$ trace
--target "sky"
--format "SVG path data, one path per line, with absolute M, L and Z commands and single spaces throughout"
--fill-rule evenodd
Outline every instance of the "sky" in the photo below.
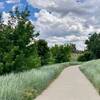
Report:
M 15 7 L 18 6 L 20 10 L 22 10 L 28 5 L 31 15 L 29 19 L 30 19 L 35 26 L 37 31 L 41 32 L 40 33 L 40 35 L 38 38 L 44 39 L 48 42 L 49 46 L 52 46 L 56 44 L 61 44 L 72 43 L 76 44 L 77 49 L 82 50 L 83 50 L 87 47 L 86 46 L 84 42 L 88 39 L 89 36 L 95 32 L 100 32 L 100 7 L 100 0 L 0 0 L 0 12 L 3 12 L 3 17 L 5 20 L 6 21 L 9 15 L 7 12 L 12 9 L 13 11 Z

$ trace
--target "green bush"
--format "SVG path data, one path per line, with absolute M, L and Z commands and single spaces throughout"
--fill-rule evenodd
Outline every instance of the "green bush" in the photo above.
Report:
M 79 56 L 77 60 L 80 61 L 87 61 L 92 60 L 92 53 L 87 51 L 86 52 Z
M 38 54 L 37 49 L 35 43 L 34 46 L 32 49 L 32 53 L 29 57 L 25 57 L 26 66 L 25 64 L 26 68 L 27 69 L 37 68 L 41 66 L 41 60 Z

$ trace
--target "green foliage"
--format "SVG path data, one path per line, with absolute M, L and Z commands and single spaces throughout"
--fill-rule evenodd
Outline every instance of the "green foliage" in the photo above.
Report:
M 32 49 L 32 55 L 31 53 L 30 57 L 27 58 L 26 56 L 26 64 L 28 65 L 26 65 L 28 69 L 37 68 L 41 66 L 41 60 L 38 54 L 37 49 L 35 43 L 34 46 Z
M 51 51 L 49 53 L 50 58 L 49 56 L 48 60 L 48 64 L 55 64 L 55 60 Z
M 96 58 L 100 58 L 100 33 L 98 34 L 96 33 L 92 35 L 89 37 L 89 40 L 86 40 L 86 43 L 88 51 L 92 52 L 95 59 Z
M 61 46 L 56 45 L 55 46 L 51 48 L 51 53 L 52 51 L 53 56 L 55 59 L 55 63 L 59 63 L 66 62 L 70 61 L 71 53 L 71 49 L 70 45 L 59 45 Z
M 100 60 L 95 60 L 87 62 L 80 66 L 80 69 L 87 77 L 93 84 L 96 88 L 99 93 L 100 93 Z
M 34 26 L 29 19 L 30 13 L 26 6 L 25 10 L 21 11 L 19 11 L 17 7 L 15 10 L 16 11 L 11 11 L 9 12 L 10 16 L 8 23 L 5 25 L 2 18 L 2 16 L 0 13 L 0 74 L 4 74 L 12 72 L 17 72 L 34 68 L 40 67 L 41 65 L 45 65 L 49 64 L 66 62 L 70 61 L 71 53 L 71 51 L 75 52 L 76 50 L 75 45 L 60 45 L 62 46 L 55 45 L 55 47 L 49 48 L 47 43 L 45 40 L 41 40 L 41 39 L 37 41 L 34 38 L 38 36 L 40 34 L 38 33 L 37 33 Z
M 92 60 L 93 56 L 92 58 L 92 53 L 87 51 L 86 51 L 81 55 L 79 56 L 77 60 L 80 61 L 87 61 Z
M 30 22 L 28 18 L 29 16 L 29 12 L 27 8 L 24 11 L 20 12 L 19 11 L 17 7 L 16 9 L 13 13 L 12 10 L 10 13 L 10 17 L 7 25 L 3 24 L 2 16 L 0 19 L 0 67 L 1 71 L 0 69 L 0 74 L 8 73 L 14 71 L 14 72 L 19 71 L 25 70 L 29 68 L 27 67 L 33 68 L 34 66 L 37 67 L 35 66 L 40 66 L 40 60 L 39 62 L 40 57 L 39 59 L 37 52 L 36 54 L 33 52 L 35 52 L 34 48 L 33 50 L 34 44 L 29 45 L 31 41 L 29 40 L 32 40 L 33 42 L 34 38 L 32 38 L 38 35 L 35 31 L 35 29 L 31 22 Z M 34 58 L 34 62 L 33 59 L 30 58 L 32 58 L 32 54 L 34 54 L 36 55 L 33 55 Z M 15 26 L 15 24 L 17 20 L 17 24 Z
M 47 65 L 49 61 L 50 55 L 50 51 L 46 41 L 41 39 L 36 42 L 37 46 L 37 50 L 38 54 L 41 59 L 41 65 Z

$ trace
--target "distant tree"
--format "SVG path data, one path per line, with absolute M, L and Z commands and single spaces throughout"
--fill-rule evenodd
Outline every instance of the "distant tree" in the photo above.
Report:
M 59 45 L 61 46 L 56 45 L 55 46 L 51 48 L 52 53 L 55 59 L 55 63 L 60 63 L 70 61 L 71 53 L 71 47 L 68 45 Z
M 55 58 L 53 56 L 52 52 L 50 50 L 49 53 L 48 64 L 54 64 L 55 62 Z
M 16 11 L 11 11 L 9 12 L 10 16 L 9 21 L 8 19 L 8 24 L 6 25 L 3 23 L 2 16 L 0 16 L 0 70 L 3 70 L 1 71 L 0 72 L 0 74 L 8 73 L 14 71 L 14 72 L 18 71 L 22 71 L 23 70 L 28 69 L 29 66 L 27 66 L 29 63 L 27 59 L 31 57 L 34 53 L 33 54 L 34 50 L 32 50 L 32 49 L 34 45 L 34 44 L 29 45 L 31 41 L 29 40 L 32 40 L 33 41 L 35 36 L 39 35 L 38 34 L 35 30 L 35 28 L 32 24 L 30 20 L 28 18 L 30 14 L 30 13 L 27 8 L 23 11 L 20 12 L 17 7 L 15 10 Z M 34 68 L 34 63 L 33 66 Z
M 70 44 L 71 48 L 73 53 L 77 53 L 76 45 L 74 44 Z
M 87 51 L 84 52 L 84 53 L 79 56 L 77 60 L 80 61 L 85 62 L 83 61 L 88 61 L 93 59 L 92 54 L 91 52 Z
M 50 57 L 50 51 L 46 41 L 42 39 L 41 39 L 37 41 L 37 46 L 38 54 L 41 59 L 41 65 L 45 65 L 49 63 L 48 62 Z
M 56 43 L 56 45 L 50 48 L 50 50 L 52 53 L 54 59 L 55 59 L 59 48 L 59 47 Z
M 95 33 L 94 34 L 90 36 L 88 40 L 87 39 L 85 43 L 87 46 L 87 50 L 91 52 L 93 54 L 94 58 L 100 58 L 100 32 L 99 34 Z

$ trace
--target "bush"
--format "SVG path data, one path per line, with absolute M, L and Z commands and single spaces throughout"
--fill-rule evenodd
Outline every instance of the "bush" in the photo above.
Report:
M 92 53 L 90 52 L 85 52 L 85 53 L 81 55 L 78 57 L 78 61 L 87 61 L 92 60 Z
M 36 55 L 33 55 L 28 58 L 26 58 L 26 69 L 28 69 L 37 68 L 41 66 L 41 61 L 40 57 Z

